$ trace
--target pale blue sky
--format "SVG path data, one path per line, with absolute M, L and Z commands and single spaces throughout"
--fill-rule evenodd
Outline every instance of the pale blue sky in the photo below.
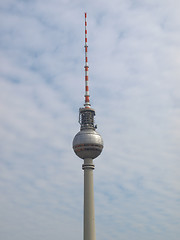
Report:
M 36 0 L 32 1 L 8 0 L 0 2 L 0 163 L 0 240 L 19 240 L 82 239 L 83 223 L 83 172 L 81 168 L 82 162 L 72 151 L 72 139 L 79 130 L 78 109 L 84 105 L 84 11 L 88 12 L 88 46 L 90 91 L 92 107 L 96 109 L 96 123 L 104 141 L 104 149 L 102 154 L 95 162 L 94 180 L 95 185 L 96 234 L 98 240 L 111 240 L 115 239 L 128 240 L 178 240 L 180 233 L 180 108 L 180 25 L 179 16 L 180 2 L 176 0 L 113 0 L 109 1 L 97 0 L 78 1 L 68 0 Z

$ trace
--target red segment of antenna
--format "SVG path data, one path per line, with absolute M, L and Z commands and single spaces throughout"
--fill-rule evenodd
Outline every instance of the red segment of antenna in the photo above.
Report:
M 89 68 L 88 64 L 87 47 L 88 49 L 87 40 L 87 13 L 85 13 L 85 105 L 84 103 L 85 108 L 90 108 L 89 95 L 89 85 L 88 72 L 88 68 Z

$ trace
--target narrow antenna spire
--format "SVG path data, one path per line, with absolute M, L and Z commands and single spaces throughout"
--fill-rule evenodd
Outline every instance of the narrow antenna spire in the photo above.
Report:
M 89 86 L 88 71 L 89 68 L 88 63 L 87 48 L 88 50 L 87 37 L 87 14 L 85 11 L 85 47 L 84 45 L 85 49 L 85 67 L 84 65 L 85 71 L 85 105 L 84 103 L 85 108 L 90 108 L 90 104 L 89 97 L 90 97 L 89 92 Z

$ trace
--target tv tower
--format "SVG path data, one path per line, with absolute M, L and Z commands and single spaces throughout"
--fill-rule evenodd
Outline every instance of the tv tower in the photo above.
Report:
M 89 97 L 90 97 L 89 92 L 89 86 L 88 71 L 89 69 L 87 52 L 88 54 L 87 33 L 87 13 L 85 13 L 85 67 L 84 65 L 85 71 L 85 102 L 84 107 L 79 109 L 79 116 L 80 130 L 75 136 L 73 142 L 73 148 L 76 155 L 84 160 L 84 164 L 81 166 L 84 171 L 84 233 L 84 240 L 96 240 L 95 231 L 95 221 L 94 198 L 93 175 L 93 171 L 95 167 L 92 160 L 99 156 L 102 151 L 103 147 L 103 141 L 101 136 L 96 131 L 97 126 L 94 123 L 95 110 L 91 108 Z

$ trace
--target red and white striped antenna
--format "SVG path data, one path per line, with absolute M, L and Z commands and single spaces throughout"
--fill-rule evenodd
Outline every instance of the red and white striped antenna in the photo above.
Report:
M 85 108 L 90 108 L 90 104 L 89 97 L 90 97 L 89 92 L 89 86 L 88 71 L 89 68 L 88 63 L 88 59 L 87 52 L 88 54 L 87 48 L 88 50 L 87 37 L 87 14 L 85 11 L 85 47 L 84 45 L 85 49 L 85 67 L 84 65 L 85 71 L 85 105 L 84 103 Z

